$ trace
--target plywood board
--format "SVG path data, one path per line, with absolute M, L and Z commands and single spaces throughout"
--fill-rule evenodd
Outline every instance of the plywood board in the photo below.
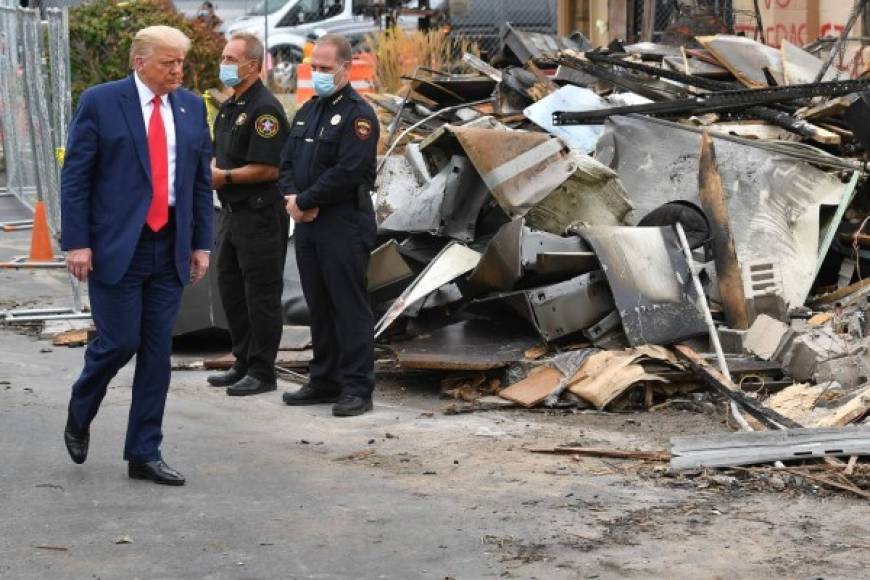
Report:
M 517 403 L 525 407 L 533 407 L 544 401 L 560 383 L 563 378 L 563 374 L 554 368 L 547 366 L 534 368 L 525 379 L 505 389 L 499 393 L 500 397 Z
M 778 50 L 745 37 L 725 35 L 717 35 L 710 37 L 698 37 L 698 41 L 742 83 L 749 88 L 763 88 L 769 86 L 763 68 L 769 69 L 777 85 L 784 85 L 781 54 Z

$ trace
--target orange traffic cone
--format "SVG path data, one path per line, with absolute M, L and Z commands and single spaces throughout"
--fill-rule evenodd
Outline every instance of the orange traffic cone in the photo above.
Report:
M 38 200 L 35 207 L 31 245 L 30 249 L 29 260 L 33 262 L 52 262 L 54 259 L 44 203 Z

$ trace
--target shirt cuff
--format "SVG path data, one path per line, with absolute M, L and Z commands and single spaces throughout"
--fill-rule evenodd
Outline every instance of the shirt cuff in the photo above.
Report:
M 193 251 L 198 251 L 203 252 L 207 254 L 211 254 L 212 251 L 208 249 L 197 249 Z

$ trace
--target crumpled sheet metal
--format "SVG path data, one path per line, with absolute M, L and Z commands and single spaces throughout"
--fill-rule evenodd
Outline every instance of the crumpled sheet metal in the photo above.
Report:
M 477 307 L 498 302 L 506 304 L 533 324 L 543 338 L 550 341 L 572 334 L 593 325 L 615 307 L 605 276 L 599 271 L 593 271 L 559 283 L 536 288 L 494 295 L 476 302 Z
M 475 227 L 480 211 L 489 195 L 489 191 L 470 162 L 464 156 L 454 155 L 444 167 L 430 180 L 421 184 L 419 167 L 406 155 L 387 159 L 377 184 L 375 201 L 376 215 L 381 233 L 429 233 L 449 237 L 460 241 L 469 242 L 475 238 Z
M 445 191 L 440 212 L 441 220 L 438 232 L 441 235 L 465 242 L 470 242 L 475 239 L 476 223 L 483 207 L 490 195 L 487 187 L 469 160 L 465 156 L 454 155 L 447 166 L 447 176 L 445 186 Z
M 575 110 L 597 110 L 612 107 L 605 100 L 592 90 L 572 85 L 566 85 L 525 109 L 523 113 L 528 119 L 546 131 L 562 139 L 571 147 L 581 153 L 588 153 L 594 150 L 598 139 L 603 131 L 603 125 L 577 125 L 553 126 L 553 115 L 554 111 Z
M 398 242 L 392 238 L 371 252 L 370 258 L 367 270 L 368 292 L 372 293 L 402 281 L 413 276 L 413 271 L 401 255 Z
M 560 185 L 549 195 L 530 209 L 526 215 L 526 222 L 530 227 L 558 235 L 562 235 L 577 226 L 598 225 L 626 225 L 626 219 L 633 208 L 616 173 L 610 168 L 587 155 L 575 154 L 572 159 L 574 163 L 575 170 L 569 178 Z
M 503 131 L 462 126 L 448 128 L 449 132 L 453 133 L 485 183 L 502 208 L 513 217 L 524 215 L 530 208 L 542 200 L 567 179 L 576 169 L 576 164 L 569 148 L 560 140 L 544 133 L 521 131 Z
M 603 131 L 603 125 L 563 125 L 557 126 L 553 124 L 553 115 L 554 111 L 575 110 L 598 110 L 621 106 L 651 103 L 650 99 L 631 93 L 618 93 L 605 99 L 590 89 L 569 84 L 560 88 L 537 102 L 524 109 L 523 114 L 531 121 L 549 133 L 562 139 L 573 149 L 580 153 L 587 154 L 594 151 L 598 139 Z
M 839 205 L 848 195 L 848 186 L 829 174 L 787 156 L 713 136 L 730 219 L 737 226 L 732 230 L 739 263 L 773 260 L 782 266 L 785 301 L 791 306 L 803 305 L 815 280 L 817 257 L 820 251 L 820 205 Z M 700 206 L 698 191 L 698 178 L 701 135 L 674 125 L 638 117 L 617 117 L 608 118 L 604 135 L 599 142 L 595 157 L 616 171 L 635 209 L 629 219 L 635 224 L 648 213 L 666 203 L 681 200 Z
M 376 338 L 385 330 L 406 310 L 438 289 L 470 271 L 475 267 L 480 259 L 481 254 L 457 242 L 451 242 L 434 258 L 420 274 L 393 303 L 375 327 L 375 334 Z
M 503 44 L 507 46 L 522 63 L 526 63 L 530 59 L 546 55 L 552 55 L 560 51 L 568 49 L 580 51 L 590 50 L 594 47 L 582 34 L 576 33 L 570 38 L 549 34 L 519 30 L 506 23 L 503 36 Z
M 387 159 L 376 184 L 375 210 L 380 232 L 436 233 L 439 228 L 441 220 L 440 211 L 443 201 L 449 171 L 445 169 L 437 174 L 427 183 L 421 182 L 411 162 L 404 156 L 394 156 Z
M 530 276 L 541 278 L 577 275 L 597 268 L 597 260 L 584 241 L 577 236 L 563 237 L 544 232 L 534 231 L 525 226 L 525 219 L 517 218 L 501 228 L 488 244 L 479 263 L 468 279 L 469 284 L 477 288 L 504 291 L 512 290 L 523 277 Z
M 700 306 L 700 299 L 692 283 L 688 264 L 683 255 L 673 229 L 650 227 L 589 227 L 578 232 L 594 248 L 609 283 L 612 294 L 622 321 L 625 334 L 632 346 L 647 344 L 667 345 L 708 332 Z

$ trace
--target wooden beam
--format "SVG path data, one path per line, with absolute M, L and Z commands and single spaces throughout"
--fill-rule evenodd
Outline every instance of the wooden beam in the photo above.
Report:
M 776 429 L 784 429 L 803 428 L 800 424 L 766 407 L 758 401 L 749 397 L 739 389 L 727 378 L 722 375 L 689 346 L 681 344 L 674 347 L 677 352 L 703 380 L 707 384 L 720 394 L 734 401 L 749 414 L 769 427 Z
M 824 295 L 811 301 L 809 305 L 815 307 L 834 303 L 847 297 L 854 293 L 859 291 L 870 285 L 870 278 L 867 278 L 844 288 L 839 289 L 833 292 Z
M 576 18 L 576 7 L 578 0 L 558 0 L 557 7 L 557 33 L 561 36 L 568 36 L 574 31 Z
M 652 40 L 655 29 L 656 7 L 656 0 L 644 0 L 642 26 L 641 41 L 647 42 L 651 42 Z
M 702 136 L 699 164 L 699 195 L 703 210 L 710 220 L 713 253 L 725 317 L 729 327 L 741 330 L 749 329 L 749 316 L 747 307 L 741 268 L 738 262 L 724 190 L 716 159 L 715 146 L 709 133 L 705 131 Z
M 535 448 L 528 450 L 533 453 L 554 454 L 564 454 L 625 459 L 633 459 L 649 461 L 669 461 L 671 458 L 671 454 L 665 451 L 637 451 L 567 446 L 562 447 L 544 448 Z

